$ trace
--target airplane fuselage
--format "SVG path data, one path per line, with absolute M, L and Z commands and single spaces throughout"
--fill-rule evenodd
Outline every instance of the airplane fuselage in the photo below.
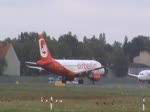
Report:
M 45 65 L 47 66 L 43 66 L 43 68 L 54 73 L 61 75 L 66 75 L 68 74 L 70 76 L 74 76 L 76 73 L 91 69 L 98 68 L 98 67 L 102 67 L 102 65 L 98 62 L 94 60 L 71 60 L 59 59 L 55 59 L 57 60 L 53 60 L 53 62 L 50 62 L 52 63 Z M 104 74 L 104 69 L 99 69 L 101 70 L 97 70 L 100 74 Z
M 98 61 L 92 60 L 67 60 L 63 59 L 65 60 L 59 59 L 55 60 L 57 61 L 67 69 L 70 71 L 74 72 L 75 73 L 81 72 L 85 70 L 94 69 L 95 68 L 102 67 L 102 66 Z M 104 73 L 104 69 L 100 69 L 102 70 L 99 72 Z

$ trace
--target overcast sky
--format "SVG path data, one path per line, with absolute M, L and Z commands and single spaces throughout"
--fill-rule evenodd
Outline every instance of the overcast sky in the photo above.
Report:
M 35 32 L 42 33 L 42 31 L 46 31 L 49 36 L 53 36 L 57 39 L 60 35 L 68 33 L 70 30 L 73 34 L 77 34 L 78 40 L 82 40 L 83 36 L 92 37 L 94 34 L 97 38 L 99 34 L 104 32 L 106 35 L 106 42 L 112 44 L 115 40 L 123 43 L 125 35 L 127 35 L 130 41 L 134 37 L 139 35 L 150 36 L 150 0 L 0 0 L 0 41 L 8 37 L 16 37 L 22 32 Z

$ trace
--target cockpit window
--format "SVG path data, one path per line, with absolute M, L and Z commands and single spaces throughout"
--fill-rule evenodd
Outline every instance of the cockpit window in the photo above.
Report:
M 141 75 L 143 75 L 143 73 L 138 74 Z

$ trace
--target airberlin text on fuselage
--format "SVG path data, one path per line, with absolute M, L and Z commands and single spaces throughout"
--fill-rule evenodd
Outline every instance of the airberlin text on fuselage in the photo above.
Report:
M 39 41 L 40 51 L 41 56 L 45 58 L 48 56 L 48 51 L 46 45 L 43 41 L 44 41 L 44 39 L 40 39 Z
M 90 63 L 78 63 L 77 66 L 78 69 L 92 69 L 96 67 L 96 64 Z

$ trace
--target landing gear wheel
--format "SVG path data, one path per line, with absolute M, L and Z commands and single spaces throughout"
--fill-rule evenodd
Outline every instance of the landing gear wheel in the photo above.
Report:
M 62 83 L 66 83 L 67 79 L 66 81 L 66 77 L 62 77 Z

